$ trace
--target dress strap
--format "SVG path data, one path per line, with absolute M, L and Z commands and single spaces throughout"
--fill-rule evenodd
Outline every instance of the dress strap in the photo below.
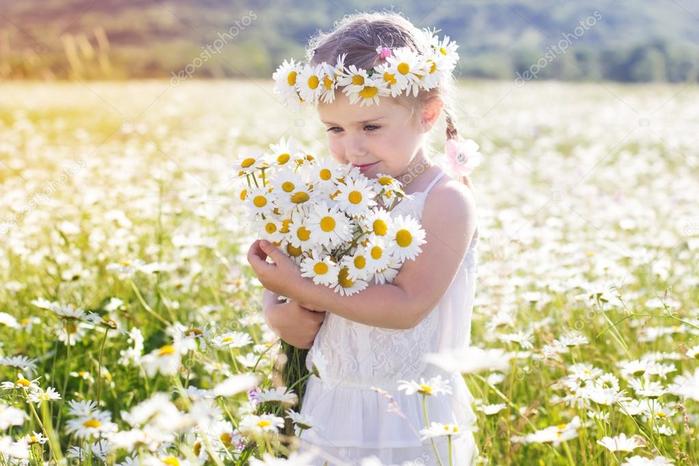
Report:
M 425 190 L 424 192 L 426 196 L 429 192 L 438 181 L 445 175 L 445 171 L 440 171 L 440 173 L 434 177 L 434 178 Z

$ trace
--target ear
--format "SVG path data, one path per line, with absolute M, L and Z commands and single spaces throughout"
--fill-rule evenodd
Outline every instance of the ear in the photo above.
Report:
M 423 132 L 426 132 L 430 130 L 436 122 L 441 113 L 444 104 L 441 98 L 437 96 L 433 96 L 423 103 L 421 110 L 420 121 L 420 127 Z

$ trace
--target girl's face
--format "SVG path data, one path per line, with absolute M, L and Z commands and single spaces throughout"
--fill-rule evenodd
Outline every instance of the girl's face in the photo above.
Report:
M 417 123 L 416 119 L 409 108 L 396 102 L 394 98 L 382 97 L 379 105 L 363 106 L 351 104 L 344 93 L 337 92 L 334 100 L 331 104 L 319 103 L 318 110 L 321 121 L 325 124 L 328 135 L 330 151 L 337 162 L 358 166 L 369 165 L 360 169 L 365 176 L 372 178 L 381 172 L 396 177 L 403 174 L 414 156 L 420 151 L 425 133 L 429 128 Z

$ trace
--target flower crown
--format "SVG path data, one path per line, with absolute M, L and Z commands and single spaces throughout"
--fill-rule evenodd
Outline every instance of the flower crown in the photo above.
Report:
M 423 54 L 406 47 L 393 49 L 382 46 L 377 47 L 376 51 L 381 63 L 368 70 L 351 65 L 347 67 L 343 64 L 347 54 L 340 55 L 335 66 L 325 62 L 315 65 L 286 60 L 277 69 L 273 75 L 275 81 L 274 92 L 282 96 L 285 104 L 296 107 L 302 104 L 332 103 L 335 98 L 335 89 L 341 88 L 353 104 L 357 103 L 361 106 L 379 104 L 379 98 L 386 96 L 396 97 L 402 94 L 417 96 L 420 89 L 429 90 L 438 87 L 443 80 L 449 78 L 459 58 L 456 50 L 459 46 L 446 35 L 440 40 L 432 31 L 425 29 L 430 46 L 429 52 Z

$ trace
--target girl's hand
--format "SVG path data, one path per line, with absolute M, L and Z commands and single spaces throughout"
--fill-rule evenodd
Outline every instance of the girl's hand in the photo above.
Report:
M 307 349 L 311 347 L 325 317 L 325 312 L 321 311 L 311 311 L 306 309 L 293 300 L 288 302 L 271 304 L 264 309 L 265 320 L 273 331 L 283 340 L 292 346 L 303 349 Z
M 250 247 L 247 255 L 247 259 L 263 286 L 267 289 L 280 295 L 291 297 L 295 297 L 297 292 L 304 284 L 305 280 L 301 275 L 299 268 L 293 261 L 280 250 L 272 244 L 264 240 L 256 240 Z M 266 262 L 268 256 L 275 262 L 271 264 Z

